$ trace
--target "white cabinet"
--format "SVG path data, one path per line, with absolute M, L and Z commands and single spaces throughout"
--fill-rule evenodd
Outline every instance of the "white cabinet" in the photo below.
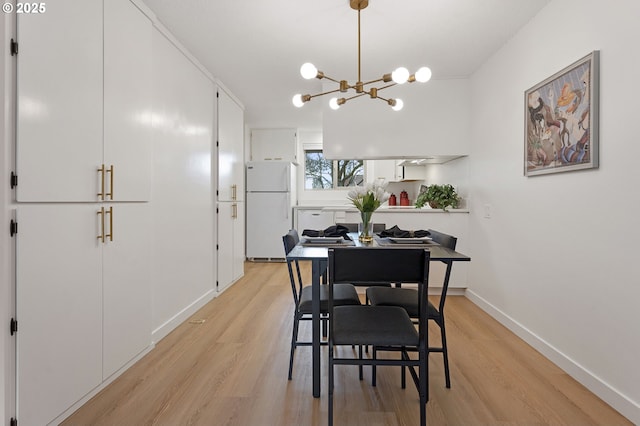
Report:
M 21 424 L 47 424 L 102 382 L 109 375 L 149 345 L 151 332 L 148 270 L 147 224 L 146 203 L 133 203 L 125 206 L 108 204 L 31 204 L 18 206 L 16 215 L 19 226 L 16 242 L 16 311 L 19 327 L 17 335 L 17 386 L 18 416 Z
M 218 291 L 222 291 L 238 279 L 244 275 L 245 245 L 245 221 L 244 190 L 245 186 L 244 153 L 244 113 L 242 107 L 223 89 L 219 87 L 218 94 L 218 202 L 217 225 L 218 234 L 217 255 L 217 263 L 218 267 L 217 276 Z
M 297 164 L 297 129 L 251 129 L 251 161 L 257 161 L 269 160 L 288 161 Z
M 245 248 L 245 207 L 243 202 L 237 203 L 228 203 L 219 203 L 218 214 L 218 291 L 222 291 L 238 279 L 243 276 L 244 272 Z
M 334 215 L 333 211 L 324 211 L 321 209 L 297 209 L 296 220 L 296 228 L 300 234 L 306 229 L 316 230 L 325 229 L 330 226 L 334 225 Z
M 401 166 L 399 160 L 373 160 L 374 180 L 383 179 L 389 182 L 396 182 L 410 180 L 421 180 L 425 179 L 426 169 L 422 166 Z
M 232 97 L 219 87 L 218 92 L 218 201 L 244 201 L 244 113 L 242 108 L 234 101 Z
M 151 22 L 128 0 L 110 0 L 104 2 L 104 15 L 102 0 L 60 0 L 45 13 L 34 16 L 18 15 L 17 36 L 20 49 L 17 59 L 17 173 L 20 181 L 16 191 L 17 201 L 35 201 L 70 202 L 106 200 L 123 201 L 144 201 L 150 198 L 150 123 Z

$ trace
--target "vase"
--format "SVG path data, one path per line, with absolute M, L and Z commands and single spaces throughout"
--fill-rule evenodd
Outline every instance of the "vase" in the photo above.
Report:
M 359 241 L 364 242 L 371 242 L 373 239 L 373 224 L 371 220 L 373 212 L 361 212 L 361 221 L 358 225 Z

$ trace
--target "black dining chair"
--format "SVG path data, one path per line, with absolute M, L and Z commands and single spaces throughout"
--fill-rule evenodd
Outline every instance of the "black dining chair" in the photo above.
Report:
M 301 320 L 312 320 L 312 285 L 303 285 L 302 275 L 300 270 L 300 266 L 297 260 L 291 260 L 287 259 L 287 264 L 294 304 L 293 330 L 292 331 L 288 379 L 292 380 L 292 374 L 295 349 L 299 346 L 311 346 L 313 342 L 299 341 L 298 338 L 299 324 Z M 350 284 L 341 284 L 335 288 L 334 304 L 337 306 L 344 305 L 361 305 L 360 299 L 354 286 Z M 299 242 L 299 234 L 295 229 L 291 229 L 283 238 L 285 254 L 288 254 Z M 320 309 L 321 315 L 325 321 L 328 315 L 328 296 L 329 291 L 327 285 L 320 285 Z M 328 343 L 323 342 L 324 346 Z
M 412 319 L 417 319 L 419 315 L 419 301 L 421 300 L 417 290 L 409 288 L 367 288 L 367 298 L 372 305 L 377 306 L 399 306 L 404 308 Z M 428 315 L 428 319 L 433 321 L 439 326 L 441 334 L 441 347 L 428 347 L 429 352 L 443 353 L 443 358 L 445 377 L 445 383 L 447 388 L 451 387 L 447 344 L 446 335 L 444 311 L 450 276 L 452 263 L 451 261 L 443 261 L 447 266 L 443 283 L 437 307 L 429 301 L 427 307 Z M 429 230 L 430 236 L 435 242 L 444 247 L 455 250 L 457 242 L 457 238 L 453 236 L 430 229 Z
M 329 425 L 333 424 L 334 371 L 336 365 L 345 365 L 400 366 L 408 368 L 418 390 L 420 402 L 420 425 L 426 425 L 426 404 L 428 399 L 427 340 L 427 304 L 418 302 L 418 325 L 417 329 L 404 308 L 396 306 L 374 306 L 370 305 L 350 306 L 338 306 L 335 302 L 336 288 L 343 283 L 352 283 L 364 285 L 370 282 L 386 281 L 390 282 L 417 283 L 420 300 L 426 301 L 430 255 L 428 250 L 419 249 L 361 248 L 329 248 L 329 301 L 329 355 L 328 414 Z M 373 346 L 374 358 L 364 358 L 361 353 L 357 356 L 349 356 L 353 350 L 342 351 L 340 346 Z M 379 359 L 375 354 L 381 351 L 400 352 L 400 357 Z M 409 351 L 418 353 L 418 359 L 409 357 Z

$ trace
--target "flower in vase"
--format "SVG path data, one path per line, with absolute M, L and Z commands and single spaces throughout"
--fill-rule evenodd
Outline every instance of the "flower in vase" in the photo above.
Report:
M 361 213 L 361 229 L 359 239 L 365 242 L 370 242 L 373 238 L 371 226 L 371 218 L 374 211 L 379 208 L 381 204 L 388 200 L 390 195 L 386 190 L 386 183 L 371 183 L 364 186 L 353 189 L 348 192 L 348 198 L 352 203 Z

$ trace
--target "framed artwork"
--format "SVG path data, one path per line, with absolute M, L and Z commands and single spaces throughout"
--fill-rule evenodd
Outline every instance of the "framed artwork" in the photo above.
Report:
M 530 176 L 598 167 L 599 50 L 593 52 L 531 88 L 525 91 L 525 126 L 524 171 L 525 176 Z

